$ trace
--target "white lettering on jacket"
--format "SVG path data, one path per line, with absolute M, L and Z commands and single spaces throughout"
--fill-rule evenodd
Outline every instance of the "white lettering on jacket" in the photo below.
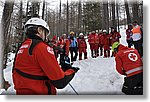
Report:
M 49 47 L 47 47 L 47 50 L 49 53 L 54 55 L 54 53 L 53 48 Z
M 20 49 L 17 54 L 22 54 L 24 50 L 22 50 Z
M 29 45 L 25 44 L 27 45 L 23 45 L 19 48 L 21 49 L 24 48 L 28 48 Z

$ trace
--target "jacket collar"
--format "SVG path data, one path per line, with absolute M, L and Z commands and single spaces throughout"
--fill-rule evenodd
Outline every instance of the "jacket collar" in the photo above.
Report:
M 40 40 L 43 41 L 43 39 L 36 35 L 32 35 L 32 36 L 27 37 L 30 39 Z

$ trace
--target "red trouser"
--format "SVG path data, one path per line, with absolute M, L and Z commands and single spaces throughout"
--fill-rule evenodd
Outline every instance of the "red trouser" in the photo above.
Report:
M 110 57 L 110 46 L 108 45 L 104 45 L 104 57 Z
M 81 48 L 79 48 L 79 60 L 82 60 L 82 53 L 84 53 L 84 59 L 87 59 L 87 52 L 85 47 Z
M 98 48 L 98 44 L 96 43 L 90 43 L 90 49 L 93 50 L 97 50 Z
M 90 44 L 91 54 L 92 58 L 94 58 L 98 56 L 98 49 L 99 45 L 96 43 L 92 43 Z M 94 55 L 94 53 L 95 53 L 95 54 Z

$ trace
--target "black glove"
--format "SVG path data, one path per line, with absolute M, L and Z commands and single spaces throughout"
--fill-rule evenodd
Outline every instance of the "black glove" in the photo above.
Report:
M 65 61 L 61 63 L 61 68 L 62 66 L 63 71 L 65 71 L 71 68 L 72 67 L 70 63 L 66 63 L 66 61 Z
M 77 67 L 71 67 L 71 69 L 72 69 L 76 72 L 81 69 Z

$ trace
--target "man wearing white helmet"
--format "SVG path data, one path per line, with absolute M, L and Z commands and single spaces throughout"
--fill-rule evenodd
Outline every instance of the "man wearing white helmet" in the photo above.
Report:
M 99 30 L 98 36 L 99 40 L 98 53 L 99 56 L 99 47 L 100 49 L 100 56 L 104 55 L 103 54 L 103 45 L 104 47 L 103 41 L 104 43 L 103 38 L 103 34 L 102 30 Z
M 104 49 L 104 58 L 110 57 L 110 36 L 107 31 L 108 30 L 103 30 L 103 41 L 104 47 L 103 45 Z
M 86 48 L 87 50 L 87 45 L 85 40 L 84 35 L 83 33 L 80 33 L 79 36 L 78 40 L 77 38 L 78 43 L 78 47 L 79 51 L 78 49 L 79 53 L 79 60 L 82 60 L 82 53 L 84 53 L 84 59 L 87 59 L 87 53 Z
M 13 77 L 14 87 L 16 90 L 16 94 L 34 95 L 39 95 L 39 94 L 43 95 L 50 94 L 56 94 L 56 88 L 63 88 L 71 81 L 74 76 L 75 72 L 77 72 L 78 68 L 71 67 L 71 65 L 66 63 L 65 72 L 61 69 L 55 57 L 53 50 L 53 48 L 49 47 L 45 42 L 47 38 L 47 36 L 50 31 L 49 32 L 49 27 L 45 21 L 39 18 L 31 18 L 26 22 L 25 27 L 27 38 L 22 44 L 17 53 L 15 57 L 14 65 L 13 70 Z
M 95 31 L 91 31 L 93 32 L 88 36 L 88 41 L 90 45 L 91 55 L 92 58 L 96 58 L 98 55 L 98 47 L 99 41 L 98 34 L 95 33 Z

